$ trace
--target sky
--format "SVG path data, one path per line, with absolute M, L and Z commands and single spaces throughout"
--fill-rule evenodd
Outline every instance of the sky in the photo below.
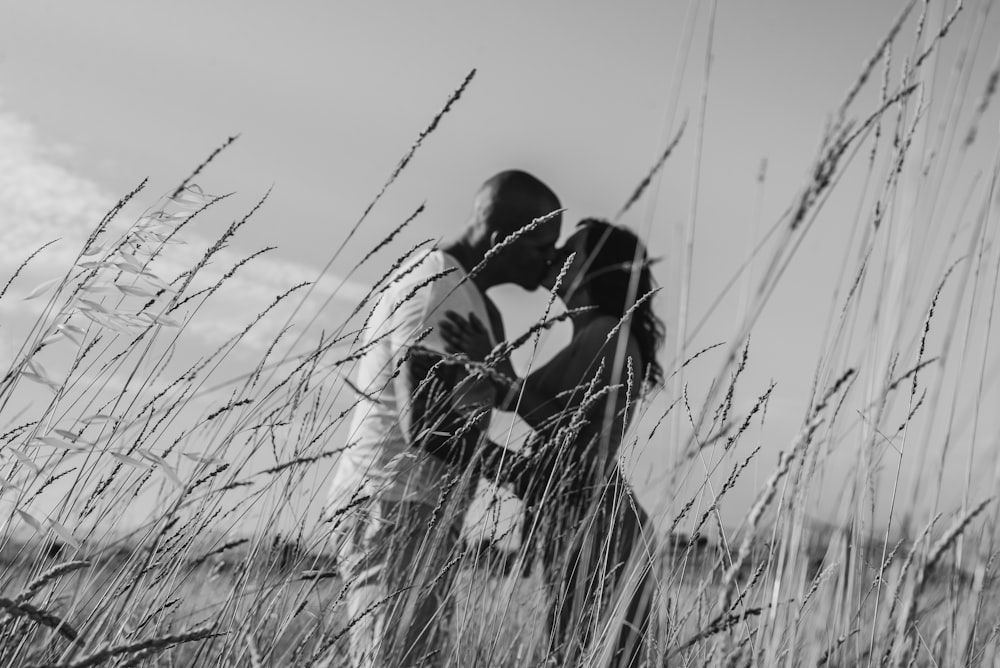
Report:
M 210 193 L 236 192 L 225 211 L 236 217 L 271 188 L 269 200 L 218 262 L 220 268 L 263 247 L 276 246 L 253 271 L 240 275 L 214 317 L 196 333 L 209 347 L 268 302 L 270 296 L 318 273 L 430 119 L 473 67 L 477 72 L 466 92 L 346 246 L 345 258 L 364 253 L 422 204 L 427 209 L 395 242 L 399 250 L 425 238 L 449 238 L 462 229 L 477 185 L 500 169 L 523 168 L 542 178 L 560 196 L 569 223 L 586 216 L 613 217 L 684 122 L 682 140 L 646 197 L 622 220 L 646 238 L 663 289 L 655 302 L 669 329 L 662 361 L 669 371 L 679 364 L 678 349 L 685 229 L 694 229 L 686 354 L 733 338 L 750 289 L 738 284 L 694 331 L 758 239 L 780 219 L 808 179 L 825 128 L 903 5 L 885 0 L 718 2 L 375 3 L 302 1 L 292 5 L 251 1 L 137 3 L 118 0 L 66 3 L 41 1 L 0 7 L 0 278 L 10 274 L 28 253 L 52 238 L 81 239 L 113 202 L 147 176 L 151 181 L 138 202 L 149 207 L 229 136 L 241 136 L 198 181 Z M 921 76 L 925 104 L 912 138 L 917 159 L 905 169 L 891 218 L 915 221 L 912 234 L 899 222 L 884 234 L 895 243 L 917 243 L 911 260 L 884 264 L 904 299 L 879 317 L 919 333 L 935 286 L 968 242 L 974 214 L 988 187 L 998 135 L 996 101 L 985 110 L 977 142 L 947 159 L 934 150 L 950 127 L 968 129 L 1000 44 L 1000 16 L 983 0 L 969 2 Z M 867 143 L 852 162 L 802 242 L 754 328 L 749 364 L 736 397 L 736 413 L 744 415 L 772 380 L 776 383 L 765 423 L 737 453 L 713 454 L 697 466 L 715 468 L 714 480 L 759 442 L 762 452 L 722 508 L 726 522 L 736 524 L 801 426 L 833 310 L 851 279 L 842 269 L 857 258 L 859 211 L 869 212 L 874 194 L 865 178 Z M 677 444 L 667 439 L 633 457 L 631 477 L 643 501 L 665 516 L 699 487 L 674 476 Z M 0 343 L 5 363 L 15 354 L 18 326 L 39 310 L 36 302 L 0 301 Z M 372 262 L 350 277 L 320 319 L 333 324 L 386 266 Z M 979 367 L 990 369 L 978 406 L 997 404 L 995 352 L 982 322 L 971 329 L 967 351 L 986 346 Z M 513 333 L 545 298 L 510 288 L 494 292 Z M 690 397 L 704 396 L 723 361 L 719 350 L 690 365 L 682 376 Z M 895 91 L 924 3 L 918 2 L 893 53 L 890 87 Z M 859 454 L 852 444 L 832 454 L 826 488 L 841 488 Z M 887 353 L 858 335 L 842 356 L 854 365 L 876 367 Z M 882 69 L 878 65 L 849 114 L 862 119 L 878 106 Z M 937 377 L 950 388 L 973 384 L 976 362 L 951 362 Z M 44 280 L 46 266 L 66 266 L 70 241 L 48 250 L 27 280 Z M 844 509 L 835 494 L 821 493 L 810 515 L 834 522 Z M 339 261 L 309 304 L 317 310 L 348 269 Z M 992 467 L 996 419 L 982 424 L 978 455 Z M 927 35 L 935 35 L 954 5 L 927 2 Z M 208 224 L 175 259 L 180 267 L 219 231 Z M 968 295 L 945 292 L 941 309 L 960 311 Z M 892 325 L 861 323 L 858 332 L 890 331 Z M 961 393 L 962 415 L 969 416 L 978 402 Z M 678 387 L 668 386 L 653 408 L 665 407 Z M 248 357 L 268 345 L 264 337 L 249 341 Z M 569 334 L 563 329 L 546 347 L 551 354 Z M 988 290 L 973 310 L 986 318 Z M 915 356 L 916 334 L 906 337 L 908 356 Z M 947 474 L 961 487 L 963 464 Z M 876 253 L 892 258 L 890 241 Z

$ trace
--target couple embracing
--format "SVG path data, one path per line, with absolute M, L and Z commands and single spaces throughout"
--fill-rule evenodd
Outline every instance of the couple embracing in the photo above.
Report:
M 652 280 L 644 247 L 628 229 L 590 218 L 581 222 L 561 247 L 555 247 L 560 235 L 560 201 L 546 185 L 525 171 L 505 171 L 488 180 L 478 191 L 467 227 L 454 241 L 419 255 L 400 268 L 369 317 L 353 385 L 360 395 L 352 417 L 348 442 L 332 480 L 329 513 L 335 524 L 340 568 L 344 582 L 351 661 L 357 666 L 436 666 L 448 664 L 447 641 L 454 569 L 464 552 L 460 531 L 479 478 L 511 486 L 527 507 L 522 539 L 529 557 L 541 567 L 548 600 L 548 660 L 558 665 L 642 665 L 653 600 L 650 569 L 653 549 L 648 517 L 635 500 L 618 466 L 622 438 L 641 391 L 663 381 L 656 355 L 664 328 L 651 309 Z M 572 312 L 573 338 L 551 361 L 519 379 L 506 357 L 489 354 L 505 339 L 500 315 L 485 290 L 509 282 L 530 291 L 544 287 L 554 292 Z M 487 438 L 491 408 L 516 411 L 534 430 L 527 448 L 511 451 Z

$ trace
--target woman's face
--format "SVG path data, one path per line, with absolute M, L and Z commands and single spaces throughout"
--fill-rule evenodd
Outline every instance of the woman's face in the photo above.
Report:
M 584 295 L 585 290 L 583 283 L 587 260 L 585 246 L 586 230 L 579 230 L 569 237 L 561 247 L 557 248 L 548 272 L 542 282 L 542 286 L 551 291 L 555 288 L 557 295 L 565 302 L 571 299 L 578 302 Z M 555 286 L 556 279 L 568 257 L 573 253 L 577 254 L 558 287 Z

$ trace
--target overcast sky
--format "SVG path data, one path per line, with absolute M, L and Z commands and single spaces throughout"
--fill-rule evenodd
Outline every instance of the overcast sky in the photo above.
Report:
M 229 135 L 243 136 L 199 181 L 210 193 L 237 191 L 231 211 L 247 210 L 272 185 L 272 197 L 228 251 L 232 259 L 271 245 L 279 247 L 239 281 L 201 335 L 210 346 L 284 288 L 316 275 L 413 141 L 472 67 L 478 72 L 465 94 L 347 247 L 356 259 L 425 201 L 428 209 L 396 242 L 400 250 L 423 238 L 449 237 L 461 229 L 478 183 L 501 168 L 528 169 L 551 185 L 569 211 L 565 220 L 614 215 L 686 118 L 686 132 L 657 184 L 624 221 L 647 238 L 663 290 L 656 303 L 669 328 L 662 362 L 671 371 L 676 365 L 683 227 L 695 220 L 688 353 L 733 337 L 745 291 L 738 284 L 701 330 L 691 333 L 748 253 L 751 242 L 778 221 L 807 181 L 824 128 L 904 4 L 882 0 L 719 2 L 713 25 L 708 2 L 592 2 L 420 3 L 239 1 L 148 3 L 102 0 L 68 3 L 3 3 L 0 17 L 0 280 L 37 246 L 55 237 L 81 238 L 106 208 L 145 177 L 152 179 L 139 203 L 150 206 Z M 885 318 L 907 323 L 900 369 L 912 367 L 926 309 L 945 268 L 965 253 L 976 213 L 987 194 L 998 139 L 996 101 L 987 108 L 976 143 L 957 151 L 995 64 L 1000 20 L 985 1 L 971 1 L 918 79 L 925 87 L 914 147 L 891 218 L 914 221 L 915 249 L 905 265 L 890 268 L 913 291 L 874 327 L 861 316 L 843 365 L 877 365 L 885 354 L 867 336 L 888 331 Z M 802 423 L 831 314 L 851 279 L 843 270 L 857 265 L 860 218 L 868 217 L 877 187 L 866 176 L 868 144 L 864 145 L 801 244 L 753 333 L 748 369 L 737 394 L 736 411 L 742 417 L 772 380 L 777 383 L 764 428 L 755 428 L 731 457 L 744 457 L 757 442 L 764 449 L 723 510 L 727 521 L 736 522 Z M 981 405 L 998 404 L 996 347 L 984 349 L 989 299 L 979 297 L 969 359 L 926 377 L 952 387 L 978 384 L 977 369 L 990 368 Z M 661 508 L 687 499 L 667 486 L 671 443 L 657 440 L 631 461 L 642 500 Z M 991 488 L 997 418 L 982 416 L 976 458 L 984 467 L 975 488 Z M 331 323 L 386 267 L 376 261 L 353 276 L 326 317 Z M 890 89 L 898 90 L 903 60 L 922 50 L 913 46 L 920 1 L 893 49 Z M 722 357 L 709 355 L 685 370 L 692 404 L 707 391 Z M 845 443 L 833 455 L 826 484 L 836 490 L 858 456 L 857 443 Z M 877 107 L 883 67 L 879 64 L 849 114 L 862 119 Z M 523 325 L 523 296 L 509 290 L 496 294 L 514 330 Z M 935 35 L 953 6 L 928 3 L 926 38 Z M 32 302 L 9 301 L 0 304 L 0 316 L 12 323 L 35 307 Z M 958 456 L 946 509 L 959 502 L 966 460 Z M 0 335 L 5 363 L 19 342 L 16 327 L 3 326 Z M 809 514 L 836 520 L 836 494 L 828 495 Z M 943 292 L 941 322 L 967 297 Z M 70 244 L 45 256 L 56 267 L 69 256 Z M 975 401 L 960 392 L 961 414 L 971 421 Z M 973 433 L 965 428 L 953 452 L 967 452 Z M 651 412 L 661 411 L 674 397 L 669 386 Z M 865 394 L 859 392 L 850 409 L 855 422 Z M 898 120 L 894 109 L 884 123 L 887 138 Z M 710 34 L 713 56 L 707 77 L 705 56 Z M 905 131 L 914 120 L 915 104 L 901 121 Z M 217 229 L 193 231 L 206 244 Z M 895 455 L 887 448 L 886 468 L 895 471 Z M 886 170 L 890 152 L 883 148 L 878 165 Z M 988 295 L 990 271 L 983 269 L 982 288 Z M 320 297 L 333 289 L 337 276 L 328 278 Z M 996 239 L 995 216 L 987 236 Z

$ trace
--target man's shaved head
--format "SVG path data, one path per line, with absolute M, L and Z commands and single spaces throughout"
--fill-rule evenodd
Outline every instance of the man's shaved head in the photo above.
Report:
M 537 290 L 553 256 L 561 224 L 561 215 L 557 214 L 531 230 L 505 242 L 509 236 L 536 220 L 561 209 L 560 201 L 553 191 L 539 179 L 526 172 L 518 170 L 507 170 L 494 175 L 482 185 L 475 196 L 472 217 L 462 239 L 461 246 L 466 249 L 472 266 L 492 250 L 491 262 L 477 275 L 480 283 L 486 287 L 503 283 L 514 283 L 528 290 Z
M 516 170 L 506 170 L 493 176 L 482 185 L 476 195 L 474 205 L 474 216 L 477 223 L 485 226 L 490 233 L 497 232 L 504 236 L 509 235 L 532 221 L 560 208 L 559 199 L 551 189 L 540 180 L 527 172 Z

